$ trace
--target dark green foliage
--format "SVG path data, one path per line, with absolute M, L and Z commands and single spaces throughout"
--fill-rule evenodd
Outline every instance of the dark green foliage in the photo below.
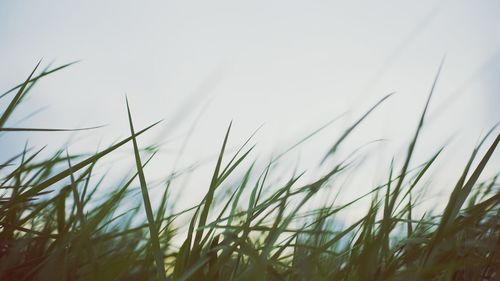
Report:
M 211 180 L 207 185 L 206 194 L 199 204 L 179 213 L 172 212 L 169 189 L 176 181 L 168 177 L 158 207 L 150 202 L 147 179 L 143 170 L 155 153 L 146 158 L 139 147 L 140 136 L 157 123 L 135 133 L 130 111 L 127 104 L 131 136 L 91 156 L 71 155 L 63 149 L 51 157 L 41 158 L 40 151 L 27 147 L 12 158 L 2 160 L 0 186 L 0 280 L 276 280 L 498 280 L 500 276 L 500 197 L 497 177 L 480 181 L 480 175 L 492 157 L 500 139 L 495 127 L 476 147 L 451 193 L 442 214 L 430 212 L 417 216 L 416 209 L 422 181 L 442 152 L 442 148 L 420 165 L 412 167 L 411 160 L 433 91 L 433 86 L 402 166 L 391 163 L 386 184 L 369 188 L 369 192 L 344 204 L 330 202 L 312 209 L 309 203 L 340 176 L 355 169 L 351 158 L 336 160 L 333 156 L 349 135 L 387 96 L 372 107 L 336 141 L 325 157 L 336 162 L 318 179 L 303 184 L 303 173 L 295 174 L 283 183 L 269 183 L 280 154 L 260 172 L 248 159 L 254 146 L 248 147 L 250 137 L 231 158 L 226 150 L 230 137 L 230 125 L 224 138 Z M 95 178 L 96 163 L 124 145 L 131 145 L 137 172 L 106 194 L 97 193 L 103 178 Z M 12 95 L 0 117 L 0 134 L 16 131 L 58 131 L 62 129 L 7 127 L 10 116 L 39 79 L 69 65 L 48 69 L 35 76 L 36 68 L 24 82 L 0 96 L 2 102 Z M 340 214 L 372 197 L 365 215 L 348 225 L 338 218 Z M 136 183 L 141 187 L 142 206 L 135 206 L 125 200 Z M 285 152 L 315 135 L 316 131 Z M 488 143 L 490 147 L 483 153 L 480 147 Z M 228 182 L 237 175 L 242 175 L 239 181 Z M 188 221 L 186 229 L 177 221 Z M 143 225 L 133 218 L 145 218 Z M 224 197 L 217 196 L 223 192 L 228 194 Z

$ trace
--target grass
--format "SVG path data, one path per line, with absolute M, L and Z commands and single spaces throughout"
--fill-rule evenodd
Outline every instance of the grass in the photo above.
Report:
M 385 183 L 369 188 L 369 192 L 344 204 L 332 202 L 310 208 L 312 201 L 343 174 L 356 171 L 351 158 L 337 160 L 336 152 L 360 123 L 388 97 L 384 97 L 342 134 L 325 156 L 334 163 L 324 175 L 303 185 L 303 173 L 296 173 L 283 183 L 270 183 L 277 157 L 260 172 L 248 159 L 253 149 L 249 138 L 233 156 L 227 156 L 226 146 L 230 137 L 231 124 L 227 129 L 206 194 L 200 203 L 186 210 L 174 214 L 169 190 L 177 181 L 168 176 L 159 204 L 155 206 L 150 202 L 147 179 L 143 169 L 155 155 L 139 149 L 140 136 L 154 127 L 157 123 L 135 132 L 128 102 L 130 136 L 92 155 L 71 155 L 63 148 L 50 157 L 41 158 L 39 150 L 26 147 L 12 158 L 2 160 L 0 194 L 0 280 L 304 280 L 498 280 L 500 276 L 500 196 L 497 176 L 479 181 L 481 174 L 494 153 L 500 139 L 496 128 L 492 129 L 473 151 L 453 189 L 442 213 L 426 212 L 422 215 L 416 211 L 424 177 L 429 174 L 442 148 L 421 165 L 412 166 L 412 159 L 439 74 L 438 73 L 401 167 L 392 162 Z M 135 157 L 136 172 L 108 193 L 100 192 L 102 180 L 95 176 L 96 163 L 127 144 L 131 147 Z M 68 64 L 53 69 L 47 68 L 35 75 L 38 65 L 24 82 L 0 96 L 6 106 L 0 117 L 0 130 L 3 134 L 15 131 L 58 131 L 67 129 L 6 127 L 12 114 L 39 79 L 72 65 Z M 358 221 L 348 224 L 337 218 L 343 213 L 369 200 L 369 208 Z M 141 206 L 132 206 L 130 197 L 138 181 L 143 200 Z M 229 183 L 226 179 L 237 174 L 242 175 L 239 181 Z M 316 132 L 301 140 L 297 145 L 313 136 Z M 488 146 L 483 154 L 482 146 Z

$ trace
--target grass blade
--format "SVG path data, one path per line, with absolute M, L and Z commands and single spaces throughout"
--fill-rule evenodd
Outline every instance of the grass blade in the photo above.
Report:
M 136 137 L 134 130 L 132 118 L 128 101 L 126 98 L 127 109 L 132 140 L 137 168 L 138 175 L 140 183 L 144 206 L 146 213 L 150 233 L 151 245 L 153 249 L 158 275 L 160 280 L 166 281 L 167 278 L 164 266 L 163 254 L 161 250 L 158 233 L 158 230 L 155 224 L 155 219 L 153 213 L 146 182 L 143 170 L 141 161 L 137 142 Z

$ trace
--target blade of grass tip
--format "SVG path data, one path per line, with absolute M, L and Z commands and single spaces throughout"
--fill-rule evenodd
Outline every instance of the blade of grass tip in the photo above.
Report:
M 473 162 L 476 157 L 479 150 L 492 133 L 497 129 L 498 123 L 497 123 L 489 130 L 476 147 L 473 151 L 472 154 L 469 159 L 468 163 L 467 163 L 463 172 L 458 182 L 455 187 L 455 189 L 462 190 L 462 189 L 465 185 L 465 181 L 468 173 L 471 167 Z
M 24 152 L 22 152 L 17 154 L 5 161 L 1 164 L 0 165 L 0 169 L 3 168 L 4 168 L 15 165 L 13 163 L 13 162 L 23 156 Z M 33 148 L 28 148 L 26 152 L 30 152 Z M 1 184 L 4 185 L 5 183 Z
M 160 245 L 157 229 L 155 225 L 155 221 L 148 192 L 145 178 L 141 162 L 137 141 L 135 135 L 131 113 L 128 100 L 126 97 L 126 103 L 129 122 L 133 145 L 137 168 L 146 214 L 148 221 L 149 226 L 151 243 L 154 254 L 157 271 L 160 280 L 166 281 L 167 279 L 164 264 L 163 254 L 161 250 Z
M 418 174 L 411 184 L 410 189 L 410 190 L 414 189 L 414 188 L 420 180 L 427 172 L 430 167 L 438 157 L 444 149 L 445 147 L 443 146 L 429 159 L 425 165 Z
M 225 168 L 219 173 L 222 162 L 223 154 L 225 149 L 231 128 L 232 122 L 229 125 L 219 157 L 218 164 L 216 167 L 216 170 L 214 174 L 217 177 L 215 182 L 211 184 L 209 192 L 210 196 L 209 197 L 207 193 L 207 199 L 212 197 L 212 199 L 206 201 L 204 207 L 204 212 L 206 209 L 206 213 L 208 216 L 208 211 L 211 204 L 212 203 L 208 204 L 209 201 L 213 201 L 213 197 L 214 193 L 217 188 L 232 172 L 248 155 L 252 151 L 255 146 L 253 146 L 237 160 L 235 161 L 236 158 L 243 148 L 250 140 L 254 136 L 258 129 L 254 132 L 240 148 L 229 162 Z M 208 231 L 204 238 L 200 241 L 195 239 L 193 249 L 194 257 L 198 256 L 200 250 L 207 242 L 215 228 L 208 226 Z M 236 189 L 232 195 L 229 199 L 219 215 L 215 221 L 221 220 L 220 219 L 236 193 Z M 203 233 L 206 223 L 205 221 L 203 224 L 199 224 L 199 227 L 204 227 L 197 230 L 197 235 L 201 232 L 200 240 L 202 236 L 203 238 Z M 199 272 L 194 278 L 196 280 L 202 278 Z M 207 215 L 203 218 L 206 222 Z M 200 223 L 201 221 L 201 215 L 200 217 Z M 215 266 L 212 264 L 212 268 Z
M 55 68 L 51 70 L 45 70 L 39 75 L 32 78 L 30 77 L 27 82 L 30 83 L 34 82 L 40 78 L 55 72 L 63 69 L 79 62 L 81 61 L 74 61 Z M 0 99 L 14 91 L 22 87 L 23 87 L 24 83 L 22 83 L 12 88 L 6 92 L 4 94 L 0 95 Z
M 226 169 L 221 173 L 216 185 L 217 186 L 219 186 L 235 169 L 235 168 L 239 166 L 243 161 L 250 153 L 255 147 L 255 145 L 254 145 L 246 151 L 232 166 L 225 167 L 228 169 Z
M 21 97 L 21 101 L 25 95 L 29 93 L 31 89 L 35 86 L 38 80 L 38 78 L 34 77 L 36 78 L 32 78 L 29 84 L 25 90 L 23 94 L 23 97 Z M 50 68 L 52 64 L 53 63 L 49 63 L 41 72 L 41 74 L 39 76 L 45 72 L 47 72 Z
M 443 214 L 441 222 L 444 222 L 448 220 L 448 216 L 452 209 L 456 199 L 461 193 L 466 181 L 467 175 L 472 165 L 472 164 L 476 157 L 479 150 L 488 138 L 495 130 L 498 124 L 496 124 L 486 134 L 475 148 L 472 153 L 462 172 L 462 173 L 453 190 L 449 200 L 447 208 L 450 210 L 445 209 L 445 213 Z
M 382 103 L 390 97 L 395 94 L 394 92 L 387 95 L 380 100 L 373 106 L 359 119 L 350 127 L 344 132 L 344 133 L 337 141 L 327 153 L 324 157 L 321 162 L 322 165 L 326 159 L 331 155 L 336 152 L 336 151 L 340 145 L 349 135 L 366 117 Z
M 474 185 L 477 181 L 479 177 L 495 150 L 500 140 L 500 134 L 498 134 L 496 138 L 485 154 L 469 179 L 462 188 L 460 188 L 459 192 L 451 195 L 455 195 L 450 199 L 446 207 L 440 224 L 437 229 L 435 234 L 429 245 L 429 249 L 424 259 L 424 264 L 426 264 L 433 252 L 434 247 L 441 239 L 445 234 L 446 230 L 451 222 L 457 215 L 466 199 L 470 193 Z
M 212 178 L 209 189 L 206 196 L 204 200 L 204 206 L 201 213 L 200 212 L 200 217 L 197 231 L 195 236 L 193 248 L 197 248 L 198 244 L 201 240 L 203 233 L 203 227 L 205 226 L 208 215 L 209 210 L 212 203 L 214 194 L 217 184 L 219 177 L 219 173 L 224 153 L 229 135 L 232 124 L 232 120 L 228 127 L 219 155 L 215 169 Z
M 0 132 L 4 131 L 5 132 L 65 132 L 82 131 L 91 130 L 100 128 L 104 127 L 104 125 L 100 125 L 100 126 L 87 127 L 83 128 L 68 129 L 60 128 L 0 128 Z
M 24 83 L 20 86 L 18 91 L 7 107 L 4 112 L 0 118 L 0 128 L 3 128 L 7 120 L 10 116 L 19 102 L 22 96 L 24 91 L 29 83 L 33 75 L 39 66 L 41 62 L 41 60 L 40 60 L 32 71 L 31 73 Z
M 250 136 L 240 147 L 237 151 L 233 157 L 228 163 L 221 173 L 220 174 L 221 176 L 219 182 L 220 183 L 224 181 L 222 180 L 226 178 L 224 176 L 225 174 L 227 178 L 227 175 L 231 174 L 231 172 L 232 170 L 227 171 L 232 167 L 232 169 L 234 169 L 237 165 L 230 166 L 233 163 L 239 154 L 243 149 L 255 135 L 262 127 L 264 125 L 262 125 L 258 127 Z M 245 154 L 247 154 L 256 146 L 254 145 L 253 145 L 250 150 Z M 242 159 L 243 158 L 240 158 L 240 163 Z
M 255 208 L 259 202 L 262 192 L 263 188 L 264 190 L 264 185 L 266 182 L 267 177 L 271 168 L 271 164 L 273 163 L 269 163 L 267 167 L 266 167 L 264 171 L 263 177 L 261 177 L 259 188 L 255 198 L 254 204 L 251 208 Z
M 395 204 L 398 197 L 399 192 L 405 178 L 406 172 L 408 169 L 419 135 L 424 123 L 425 118 L 429 105 L 437 84 L 443 66 L 444 64 L 445 58 L 444 56 L 440 64 L 437 72 L 432 86 L 422 113 L 414 136 L 408 148 L 406 157 L 405 161 L 401 170 L 400 176 L 396 185 L 394 189 L 393 194 L 388 207 L 389 215 L 392 214 L 393 209 Z
M 26 149 L 22 156 L 22 161 L 23 165 L 21 165 L 18 167 L 16 169 L 6 176 L 5 176 L 1 185 L 4 185 L 10 180 L 17 175 L 21 173 L 26 170 L 25 169 L 26 165 L 32 161 L 40 152 L 44 150 L 47 146 L 44 146 L 28 158 L 26 160 L 24 159 L 25 155 L 23 155 L 29 151 L 27 150 Z
M 195 129 L 205 112 L 209 105 L 210 101 L 206 103 L 198 113 L 190 127 L 185 137 L 183 142 L 176 155 L 172 170 L 172 173 L 175 173 L 177 169 L 180 160 L 186 148 L 189 141 L 193 134 Z

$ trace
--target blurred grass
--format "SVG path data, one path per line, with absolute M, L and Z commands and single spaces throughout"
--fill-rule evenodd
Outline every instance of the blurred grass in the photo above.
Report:
M 227 129 L 206 194 L 200 203 L 184 211 L 173 213 L 169 189 L 175 182 L 168 174 L 158 207 L 151 203 L 144 168 L 154 156 L 154 148 L 147 158 L 139 147 L 140 135 L 154 127 L 157 123 L 135 132 L 128 102 L 127 107 L 131 135 L 91 156 L 71 155 L 63 147 L 51 157 L 41 158 L 39 150 L 27 146 L 12 158 L 1 160 L 0 211 L 0 280 L 498 280 L 500 264 L 500 197 L 497 176 L 479 182 L 480 176 L 494 152 L 500 139 L 496 127 L 492 129 L 472 152 L 441 213 L 429 210 L 417 218 L 416 213 L 422 178 L 430 172 L 443 147 L 425 162 L 412 168 L 411 161 L 433 92 L 439 76 L 438 72 L 413 137 L 409 144 L 404 163 L 399 169 L 391 162 L 386 183 L 371 188 L 368 193 L 345 204 L 330 203 L 305 210 L 311 200 L 344 173 L 355 170 L 352 160 L 332 157 L 354 129 L 389 96 L 384 97 L 342 134 L 325 156 L 323 167 L 331 167 L 324 175 L 309 183 L 299 184 L 304 173 L 296 173 L 283 183 L 268 183 L 280 155 L 259 172 L 248 159 L 252 152 L 251 137 L 229 159 L 226 151 L 231 125 Z M 95 183 L 94 169 L 98 161 L 131 142 L 137 171 L 106 194 L 97 195 L 102 178 Z M 14 128 L 6 126 L 12 114 L 39 79 L 72 65 L 68 64 L 54 68 L 47 67 L 36 76 L 37 66 L 25 81 L 0 96 L 6 106 L 0 117 L 0 132 L 31 131 L 51 132 L 70 129 L 36 128 Z M 364 216 L 350 225 L 338 219 L 339 215 L 372 197 Z M 125 200 L 138 178 L 144 206 L 134 206 Z M 227 178 L 236 173 L 243 175 L 238 182 L 227 183 Z M 230 191 L 226 196 L 216 197 L 225 183 Z M 181 217 L 189 219 L 186 227 L 178 222 Z M 302 139 L 299 144 L 314 136 L 318 130 Z M 482 155 L 480 148 L 488 144 L 486 152 Z

